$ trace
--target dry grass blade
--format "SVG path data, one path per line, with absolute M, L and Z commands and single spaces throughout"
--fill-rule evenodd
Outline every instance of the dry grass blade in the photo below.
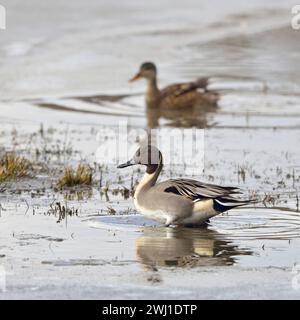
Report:
M 60 177 L 56 185 L 60 188 L 68 187 L 72 187 L 80 185 L 84 185 L 88 186 L 92 184 L 92 177 L 93 175 L 92 170 L 89 166 L 81 164 L 75 169 L 71 167 L 69 167 L 65 168 L 63 175 Z
M 26 159 L 22 157 L 20 157 L 12 153 L 8 153 L 6 154 L 0 158 L 0 182 L 18 178 L 27 177 L 30 175 L 29 173 L 32 166 L 29 160 Z

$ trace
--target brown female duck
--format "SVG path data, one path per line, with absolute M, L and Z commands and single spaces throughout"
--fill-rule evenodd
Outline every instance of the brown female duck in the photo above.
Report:
M 147 80 L 146 103 L 148 107 L 169 108 L 184 108 L 193 107 L 197 105 L 209 107 L 216 107 L 219 97 L 218 93 L 207 90 L 208 80 L 207 78 L 201 78 L 193 82 L 183 83 L 170 85 L 160 91 L 157 85 L 157 69 L 154 63 L 150 62 L 145 62 L 140 67 L 139 71 L 130 81 L 134 81 L 143 78 Z

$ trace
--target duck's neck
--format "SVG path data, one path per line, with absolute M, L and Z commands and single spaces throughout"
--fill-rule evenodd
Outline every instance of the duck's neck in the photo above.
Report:
M 157 81 L 156 77 L 148 79 L 147 78 L 147 83 L 146 98 L 146 102 L 149 106 L 149 104 L 155 106 L 156 103 L 158 103 L 159 97 L 159 90 L 157 86 Z
M 154 186 L 162 169 L 163 165 L 161 161 L 159 164 L 151 165 L 147 166 L 147 169 L 145 174 L 143 178 L 138 185 L 135 192 L 135 196 L 137 196 L 141 190 L 144 190 L 145 191 L 149 189 Z

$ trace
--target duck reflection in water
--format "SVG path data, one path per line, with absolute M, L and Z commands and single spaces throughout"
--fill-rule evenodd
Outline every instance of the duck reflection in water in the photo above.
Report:
M 208 128 L 214 126 L 215 124 L 212 119 L 214 114 L 217 110 L 217 108 L 213 106 L 201 107 L 195 106 L 190 108 L 182 109 L 163 109 L 147 107 L 146 106 L 147 127 L 151 129 L 159 127 L 160 123 L 159 124 L 160 119 L 166 120 L 166 125 L 171 127 L 182 128 L 189 128 L 193 127 L 201 129 Z
M 136 240 L 136 252 L 138 260 L 146 267 L 154 267 L 158 266 L 169 267 L 189 267 L 212 266 L 220 266 L 231 265 L 235 263 L 235 257 L 242 255 L 252 255 L 251 251 L 247 249 L 242 249 L 235 245 L 231 241 L 226 240 L 225 236 L 213 230 L 204 227 L 200 229 L 174 228 L 151 228 L 143 230 L 144 235 Z

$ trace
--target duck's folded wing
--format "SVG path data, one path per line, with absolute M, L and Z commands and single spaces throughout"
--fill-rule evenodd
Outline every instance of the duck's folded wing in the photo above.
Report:
M 164 192 L 168 192 L 180 195 L 192 200 L 192 201 L 204 199 L 213 199 L 226 196 L 230 196 L 232 194 L 240 193 L 238 188 L 232 187 L 225 187 L 212 184 L 202 183 L 198 181 L 190 179 L 171 179 L 161 184 L 160 188 L 162 188 Z
M 177 97 L 186 93 L 202 88 L 202 89 L 206 89 L 208 84 L 208 78 L 201 78 L 193 82 L 177 84 L 172 85 L 168 86 L 161 91 L 161 97 L 164 98 L 172 96 Z

